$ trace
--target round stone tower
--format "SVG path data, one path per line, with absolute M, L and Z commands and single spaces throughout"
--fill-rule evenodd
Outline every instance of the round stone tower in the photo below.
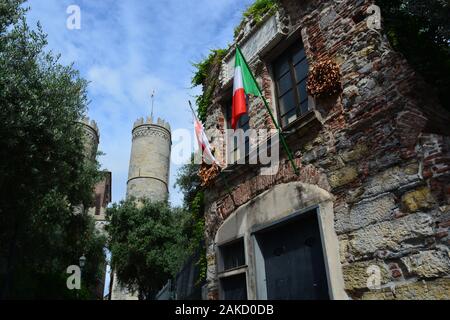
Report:
M 84 153 L 86 158 L 93 161 L 96 157 L 99 141 L 100 136 L 98 126 L 94 120 L 90 121 L 90 118 L 85 117 L 79 121 L 82 125 L 84 132 Z
M 170 127 L 168 123 L 158 118 L 157 122 L 153 123 L 152 119 L 149 116 L 145 122 L 143 118 L 138 119 L 134 124 L 132 132 L 132 144 L 127 185 L 127 198 L 135 197 L 136 199 L 145 198 L 155 201 L 166 201 L 168 198 L 168 189 L 171 146 L 171 134 Z

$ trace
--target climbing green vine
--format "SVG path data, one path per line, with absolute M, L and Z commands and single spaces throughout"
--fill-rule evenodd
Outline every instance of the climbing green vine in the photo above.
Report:
M 210 84 L 202 94 L 196 97 L 197 113 L 198 118 L 204 123 L 206 121 L 207 109 L 210 104 L 211 106 L 212 100 L 212 95 L 217 84 L 217 79 L 215 79 L 212 84 Z
M 197 113 L 200 120 L 203 122 L 206 120 L 206 114 L 208 106 L 212 103 L 212 96 L 215 89 L 218 83 L 219 74 L 218 72 L 213 75 L 212 76 L 211 71 L 214 65 L 221 64 L 222 60 L 225 55 L 227 51 L 226 49 L 215 49 L 210 51 L 210 54 L 203 61 L 192 64 L 196 68 L 196 72 L 195 72 L 191 82 L 193 87 L 201 85 L 203 86 L 203 90 L 202 94 L 196 97 L 196 104 L 198 109 Z
M 190 205 L 190 209 L 192 217 L 193 226 L 192 231 L 191 252 L 194 252 L 200 249 L 200 253 L 198 261 L 196 263 L 200 271 L 199 276 L 194 285 L 199 285 L 206 280 L 206 249 L 204 243 L 205 217 L 204 219 L 204 195 L 203 191 L 198 191 Z
M 254 23 L 257 24 L 261 23 L 263 16 L 267 14 L 268 12 L 275 13 L 278 8 L 278 0 L 256 0 L 253 4 L 249 6 L 243 14 L 242 22 L 235 28 L 234 33 L 234 37 L 236 38 L 244 27 L 247 20 L 253 20 Z
M 198 286 L 202 284 L 206 278 L 206 257 L 205 236 L 204 232 L 205 228 L 204 207 L 204 194 L 200 187 L 200 181 L 197 174 L 199 167 L 198 165 L 193 163 L 193 157 L 191 162 L 185 165 L 180 168 L 177 175 L 176 186 L 178 186 L 184 195 L 183 206 L 186 213 L 185 221 L 183 221 L 183 233 L 189 241 L 187 244 L 186 249 L 189 255 L 195 254 L 199 256 L 195 262 L 200 271 L 197 279 L 195 279 L 195 285 Z

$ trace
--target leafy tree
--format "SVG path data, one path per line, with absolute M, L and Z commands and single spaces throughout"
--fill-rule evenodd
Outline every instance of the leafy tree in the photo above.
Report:
M 112 256 L 112 266 L 116 273 L 120 283 L 130 290 L 139 292 L 140 299 L 154 299 L 156 294 L 169 279 L 174 276 L 179 269 L 181 263 L 186 256 L 185 251 L 186 241 L 181 232 L 181 222 L 183 218 L 183 212 L 178 209 L 171 209 L 166 202 L 153 203 L 147 200 L 142 200 L 137 203 L 133 199 L 115 204 L 107 210 L 107 218 L 109 222 L 107 229 L 109 236 L 109 246 Z
M 448 0 L 377 0 L 376 3 L 380 6 L 383 20 L 387 34 L 391 43 L 396 50 L 402 53 L 414 69 L 423 76 L 428 83 L 437 90 L 437 94 L 443 106 L 450 110 L 450 59 L 450 5 Z
M 172 208 L 165 202 L 153 203 L 145 199 L 138 202 L 132 199 L 115 204 L 107 210 L 109 245 L 112 256 L 112 266 L 116 273 L 120 283 L 132 291 L 138 291 L 141 299 L 154 299 L 156 294 L 169 279 L 175 277 L 183 263 L 191 255 L 200 251 L 200 258 L 196 263 L 200 264 L 201 272 L 200 278 L 194 280 L 199 284 L 206 276 L 206 254 L 204 246 L 203 192 L 199 192 L 200 181 L 197 175 L 198 166 L 192 162 L 180 168 L 176 183 L 184 194 L 184 208 Z
M 201 184 L 200 179 L 198 175 L 199 165 L 194 163 L 194 157 L 192 154 L 190 162 L 184 165 L 178 170 L 176 179 L 175 186 L 179 187 L 183 194 L 183 198 L 184 204 L 188 204 L 192 202 Z
M 102 238 L 94 232 L 91 218 L 83 211 L 76 213 L 74 209 L 81 204 L 87 208 L 92 201 L 93 186 L 99 177 L 97 163 L 85 161 L 83 153 L 83 130 L 77 122 L 85 112 L 87 104 L 86 83 L 72 66 L 63 66 L 52 53 L 45 52 L 46 36 L 39 25 L 36 30 L 31 30 L 27 24 L 22 0 L 0 0 L 0 145 L 1 153 L 0 164 L 0 293 L 3 298 L 69 298 L 75 295 L 66 288 L 66 268 L 72 264 L 77 264 L 80 256 L 84 253 L 89 261 L 84 279 L 95 278 L 98 270 L 93 262 L 103 259 Z
M 200 180 L 198 175 L 199 165 L 195 164 L 192 156 L 191 162 L 186 164 L 179 169 L 175 185 L 179 187 L 184 196 L 183 206 L 186 213 L 182 222 L 183 226 L 183 233 L 185 238 L 189 240 L 187 247 L 187 251 L 190 256 L 198 252 L 200 259 L 196 262 L 200 269 L 200 275 L 198 279 L 196 279 L 196 284 L 202 283 L 206 278 L 206 264 L 205 229 L 204 204 L 204 194 L 200 186 Z

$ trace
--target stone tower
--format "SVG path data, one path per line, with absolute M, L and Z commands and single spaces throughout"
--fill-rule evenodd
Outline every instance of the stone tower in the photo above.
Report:
M 93 119 L 92 121 L 87 117 L 83 117 L 77 122 L 80 124 L 83 131 L 83 148 L 82 152 L 84 157 L 84 161 L 88 162 L 95 161 L 99 143 L 99 130 L 95 121 Z M 74 212 L 78 214 L 82 212 L 85 209 L 83 205 L 79 205 L 74 207 Z
M 99 233 L 106 234 L 105 227 L 106 221 L 105 214 L 107 205 L 111 202 L 111 172 L 107 171 L 102 171 L 102 179 L 96 183 L 93 193 L 93 203 L 87 209 L 88 214 L 94 218 L 96 228 Z M 85 161 L 95 161 L 98 149 L 100 135 L 98 127 L 95 121 L 91 121 L 86 117 L 79 121 L 84 132 L 83 141 L 83 152 L 85 157 Z M 96 287 L 97 298 L 102 300 L 105 282 L 106 268 L 102 272 L 101 281 L 98 281 Z M 75 209 L 76 211 L 85 209 L 80 205 Z
M 133 197 L 137 199 L 142 198 L 146 198 L 155 201 L 164 201 L 168 199 L 169 168 L 170 166 L 171 141 L 171 134 L 170 127 L 168 123 L 158 118 L 157 122 L 153 123 L 152 119 L 149 116 L 145 122 L 143 118 L 138 119 L 134 124 L 132 132 L 132 144 L 127 185 L 127 198 Z
M 84 153 L 87 159 L 92 160 L 96 158 L 100 136 L 98 126 L 94 120 L 90 121 L 90 119 L 85 116 L 80 122 L 84 131 Z
M 149 116 L 145 122 L 143 118 L 138 119 L 134 124 L 132 131 L 132 143 L 129 167 L 129 172 L 127 184 L 127 198 L 132 198 L 140 199 L 145 198 L 154 201 L 164 201 L 168 199 L 168 191 L 171 145 L 171 134 L 170 127 L 168 123 L 159 118 L 155 124 Z M 113 271 L 113 276 L 111 288 L 111 300 L 138 300 L 138 292 L 131 292 L 119 284 L 115 273 Z
M 107 205 L 111 202 L 111 195 L 112 173 L 103 169 L 101 172 L 102 176 L 101 180 L 97 182 L 93 191 L 93 201 L 92 206 L 88 208 L 88 213 L 96 220 L 96 226 L 99 231 L 104 232 L 104 225 L 106 220 L 105 215 Z M 98 149 L 100 135 L 98 127 L 95 121 L 91 120 L 86 117 L 79 121 L 84 132 L 83 142 L 84 146 L 83 150 L 86 161 L 95 161 Z

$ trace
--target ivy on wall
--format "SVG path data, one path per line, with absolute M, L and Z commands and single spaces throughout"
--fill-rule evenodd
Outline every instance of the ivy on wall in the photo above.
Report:
M 183 206 L 186 213 L 183 223 L 183 233 L 189 241 L 186 245 L 186 250 L 189 256 L 199 252 L 199 259 L 195 262 L 199 268 L 200 272 L 198 279 L 195 279 L 195 285 L 201 285 L 206 279 L 206 254 L 204 230 L 205 230 L 204 203 L 204 193 L 200 186 L 200 180 L 198 174 L 199 166 L 193 163 L 193 157 L 191 162 L 181 167 L 178 172 L 175 185 L 180 188 L 183 194 Z
M 221 64 L 224 57 L 227 51 L 226 49 L 213 49 L 210 53 L 203 61 L 193 64 L 196 69 L 193 77 L 191 82 L 193 87 L 201 85 L 203 86 L 203 90 L 201 94 L 196 97 L 197 113 L 198 118 L 203 122 L 207 121 L 206 120 L 207 108 L 212 102 L 212 97 L 217 85 L 219 81 L 219 72 L 212 74 L 211 72 L 214 66 Z
M 214 66 L 220 65 L 224 57 L 228 51 L 228 49 L 215 49 L 210 51 L 209 55 L 202 61 L 193 64 L 196 70 L 191 81 L 193 87 L 202 85 L 203 87 L 202 93 L 196 97 L 197 113 L 198 118 L 203 122 L 205 122 L 208 107 L 212 104 L 212 98 L 215 90 L 219 82 L 219 72 L 212 73 Z M 255 25 L 261 23 L 263 16 L 270 12 L 275 13 L 278 8 L 278 4 L 279 0 L 257 0 L 243 12 L 243 17 L 241 23 L 235 28 L 234 37 L 236 38 L 244 26 L 247 20 L 251 20 Z
M 268 13 L 268 12 L 275 13 L 278 8 L 278 0 L 257 0 L 244 11 L 242 20 L 239 25 L 235 28 L 234 33 L 234 37 L 236 38 L 244 27 L 246 22 L 250 20 L 257 25 L 262 22 L 262 17 Z

